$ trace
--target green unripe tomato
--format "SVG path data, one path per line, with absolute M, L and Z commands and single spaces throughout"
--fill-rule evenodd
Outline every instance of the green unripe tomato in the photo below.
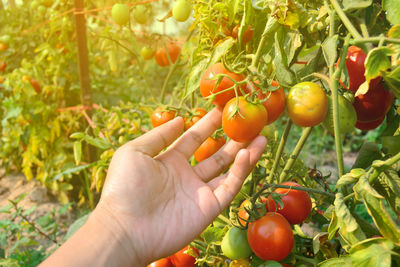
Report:
M 148 60 L 152 59 L 152 58 L 154 55 L 154 50 L 150 47 L 143 47 L 141 50 L 141 55 L 144 60 Z
M 129 8 L 127 5 L 123 4 L 114 4 L 111 12 L 112 18 L 116 24 L 121 25 L 121 26 L 127 24 L 129 21 L 130 17 Z
M 175 19 L 176 20 L 182 22 L 186 21 L 189 17 L 192 11 L 192 7 L 190 3 L 188 1 L 184 0 L 177 0 L 174 5 L 172 11 L 173 16 Z
M 143 5 L 139 5 L 134 9 L 133 14 L 135 21 L 140 24 L 146 24 L 149 18 L 149 13 L 148 9 L 144 6 Z
M 341 134 L 348 133 L 354 131 L 357 120 L 357 115 L 355 109 L 350 101 L 348 101 L 344 96 L 340 95 L 338 96 L 339 116 L 339 125 Z M 327 131 L 334 136 L 333 116 L 332 97 L 328 95 L 328 112 L 322 124 Z
M 247 258 L 253 253 L 248 243 L 247 238 L 247 234 L 245 230 L 240 229 L 236 227 L 232 227 L 224 236 L 221 244 L 221 248 L 224 255 L 229 258 L 233 260 Z

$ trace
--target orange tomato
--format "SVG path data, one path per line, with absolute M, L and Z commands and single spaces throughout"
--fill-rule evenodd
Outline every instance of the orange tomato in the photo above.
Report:
M 208 137 L 200 146 L 194 153 L 194 157 L 198 163 L 208 158 L 214 154 L 224 145 L 226 141 L 223 137 L 219 137 L 215 139 L 211 137 Z
M 168 66 L 172 63 L 174 64 L 176 61 L 180 53 L 181 49 L 181 47 L 174 43 L 168 43 L 166 46 L 166 50 L 164 46 L 163 46 L 157 50 L 154 56 L 156 61 L 158 65 L 164 67 L 164 66 Z M 170 61 L 169 58 L 172 60 Z M 169 57 L 168 59 L 168 54 L 169 56 Z

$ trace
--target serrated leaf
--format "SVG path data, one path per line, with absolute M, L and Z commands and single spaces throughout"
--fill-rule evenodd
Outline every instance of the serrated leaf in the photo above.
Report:
M 343 193 L 337 193 L 334 203 L 335 207 L 335 210 L 338 222 L 339 228 L 339 233 L 347 243 L 351 245 L 355 244 L 361 241 L 366 238 L 365 234 L 363 232 L 355 219 L 346 205 L 343 199 Z
M 382 7 L 386 12 L 386 17 L 389 22 L 394 25 L 395 24 L 400 24 L 400 6 L 398 0 L 382 0 Z
M 342 5 L 343 3 L 343 6 L 346 11 L 358 9 L 362 9 L 368 7 L 372 4 L 372 0 L 343 0 Z
M 352 262 L 350 257 L 348 256 L 343 256 L 339 258 L 335 258 L 329 259 L 318 264 L 318 267 L 330 267 L 347 266 L 352 266 Z
M 327 64 L 327 66 L 332 66 L 336 63 L 337 59 L 337 49 L 338 39 L 338 35 L 334 35 L 329 37 L 322 43 L 322 48 L 324 57 Z
M 374 184 L 374 188 L 382 195 L 384 196 L 395 213 L 399 216 L 400 216 L 400 178 L 396 171 L 394 170 L 388 170 L 383 173 L 380 174 L 378 178 L 378 182 Z
M 394 222 L 385 205 L 383 197 L 379 198 L 375 196 L 377 195 L 381 196 L 370 186 L 367 186 L 368 182 L 368 178 L 364 175 L 354 187 L 354 191 L 356 192 L 357 198 L 363 201 L 367 210 L 369 214 L 372 218 L 375 224 L 384 237 L 388 238 L 394 243 L 398 245 L 400 244 L 400 229 L 398 225 Z M 376 192 L 376 194 L 371 192 L 371 191 Z
M 352 169 L 357 168 L 363 168 L 363 169 L 367 168 L 371 165 L 374 160 L 380 159 L 382 158 L 380 149 L 379 148 L 375 143 L 368 142 L 363 144 L 363 145 L 360 149 L 356 160 L 353 166 L 352 165 Z
M 218 243 L 221 242 L 226 232 L 227 231 L 218 227 L 209 226 L 203 231 L 202 236 L 204 238 L 205 242 L 209 244 L 211 243 L 218 242 Z
M 353 266 L 362 267 L 391 267 L 391 256 L 394 245 L 390 240 L 382 238 L 374 238 L 365 240 L 358 244 L 352 247 L 349 252 L 352 260 Z
M 350 184 L 357 182 L 359 178 L 361 175 L 356 174 L 356 175 L 350 172 L 350 173 L 345 174 L 339 178 L 339 179 L 336 184 L 336 188 L 338 188 L 345 185 Z M 366 172 L 362 169 L 364 172 L 364 173 Z
M 381 72 L 387 70 L 391 67 L 391 63 L 389 58 L 388 57 L 393 54 L 394 54 L 394 50 L 392 48 L 386 47 L 379 47 L 371 50 L 368 54 L 365 61 L 365 77 L 367 82 L 381 75 Z
M 82 157 L 82 142 L 80 141 L 75 141 L 73 145 L 74 158 L 76 166 L 77 165 L 79 165 L 81 161 Z

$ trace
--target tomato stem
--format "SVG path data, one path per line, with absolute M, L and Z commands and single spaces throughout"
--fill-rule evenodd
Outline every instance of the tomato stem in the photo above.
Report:
M 382 42 L 387 43 L 400 44 L 400 38 L 390 38 L 382 36 L 377 36 L 379 37 L 358 38 L 356 38 L 350 41 L 350 44 L 353 45 L 357 45 L 367 43 L 378 43 Z
M 216 217 L 228 225 L 232 224 L 231 223 L 231 221 L 226 217 L 222 214 L 220 214 Z
M 362 37 L 346 15 L 342 8 L 340 6 L 337 0 L 330 0 L 330 2 L 334 8 L 339 17 L 347 29 L 351 34 L 354 38 L 362 38 Z
M 313 128 L 314 127 L 308 127 L 304 129 L 302 134 L 293 151 L 285 165 L 285 166 L 280 175 L 279 180 L 280 183 L 284 182 L 291 168 L 295 162 L 303 147 Z
M 283 150 L 286 144 L 290 130 L 293 124 L 293 122 L 289 119 L 287 123 L 283 134 L 282 135 L 278 148 L 276 152 L 272 168 L 271 169 L 267 180 L 270 184 L 274 178 L 275 174 L 283 152 Z

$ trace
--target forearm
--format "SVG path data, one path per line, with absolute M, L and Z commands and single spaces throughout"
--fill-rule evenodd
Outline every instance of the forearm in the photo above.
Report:
M 95 210 L 90 216 L 87 222 L 65 243 L 44 262 L 40 266 L 44 267 L 49 266 L 72 266 L 76 267 L 83 266 L 142 266 L 144 265 L 135 253 L 134 248 L 131 247 L 131 243 L 123 230 L 118 227 L 118 225 L 109 223 L 112 218 L 104 214 L 99 214 Z

